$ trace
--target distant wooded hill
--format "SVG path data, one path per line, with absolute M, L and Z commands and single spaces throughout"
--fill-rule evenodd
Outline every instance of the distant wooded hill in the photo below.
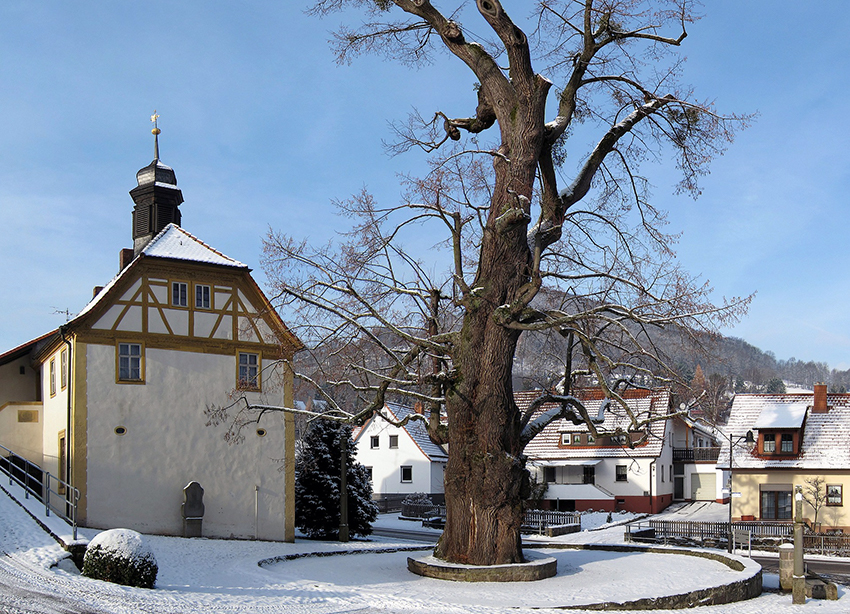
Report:
M 682 381 L 691 383 L 700 366 L 701 375 L 707 379 L 724 379 L 727 391 L 774 391 L 768 387 L 780 379 L 810 389 L 815 383 L 826 382 L 830 392 L 847 392 L 850 388 L 850 370 L 843 371 L 831 369 L 826 362 L 802 361 L 792 358 L 786 360 L 778 359 L 771 351 L 763 351 L 742 339 L 733 337 L 716 337 L 705 343 L 704 351 L 698 351 L 691 344 L 683 343 L 680 335 L 670 332 L 655 335 L 656 346 L 666 357 L 666 362 L 676 368 Z M 521 381 L 515 382 L 517 389 L 552 386 L 559 379 L 563 371 L 558 365 L 563 346 L 557 340 L 528 336 L 523 339 L 517 352 L 518 368 Z

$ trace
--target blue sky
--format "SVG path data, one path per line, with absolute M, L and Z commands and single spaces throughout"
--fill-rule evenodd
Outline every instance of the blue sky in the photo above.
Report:
M 93 286 L 105 284 L 117 271 L 119 250 L 132 244 L 130 223 L 135 172 L 153 159 L 150 114 L 160 112 L 161 160 L 174 168 L 185 199 L 182 226 L 217 249 L 252 266 L 262 281 L 259 263 L 262 237 L 269 227 L 323 241 L 346 224 L 334 218 L 331 202 L 367 187 L 383 202 L 395 203 L 400 195 L 397 173 L 423 169 L 422 157 L 415 152 L 388 158 L 380 142 L 390 137 L 387 121 L 404 118 L 414 105 L 425 114 L 441 109 L 454 116 L 468 115 L 474 107 L 473 79 L 464 67 L 445 56 L 418 72 L 374 57 L 359 58 L 350 66 L 336 66 L 326 41 L 340 16 L 322 20 L 305 15 L 300 2 L 165 2 L 5 1 L 0 5 L 0 214 L 0 283 L 4 296 L 0 332 L 0 353 L 64 323 L 63 311 L 78 312 L 90 298 Z M 652 171 L 654 202 L 669 211 L 670 230 L 683 232 L 677 251 L 685 267 L 710 281 L 719 297 L 757 293 L 748 316 L 729 333 L 784 358 L 826 361 L 833 367 L 850 368 L 850 229 L 847 112 L 850 4 L 840 0 L 806 3 L 775 0 L 711 0 L 684 42 L 685 80 L 726 112 L 759 112 L 759 117 L 713 165 L 698 201 L 673 194 L 674 175 L 667 167 Z M 527 2 L 505 0 L 505 7 L 521 22 Z

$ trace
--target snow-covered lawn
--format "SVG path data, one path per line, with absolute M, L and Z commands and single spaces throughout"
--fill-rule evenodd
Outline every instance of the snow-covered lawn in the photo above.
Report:
M 345 544 L 299 540 L 292 544 L 261 542 L 174 538 L 153 536 L 147 538 L 156 556 L 160 571 L 155 590 L 134 589 L 91 580 L 74 573 L 67 564 L 50 567 L 65 554 L 8 496 L 0 492 L 0 549 L 10 554 L 0 571 L 13 562 L 14 574 L 46 594 L 54 594 L 72 609 L 122 613 L 138 611 L 189 614 L 197 612 L 278 612 L 316 614 L 336 612 L 439 613 L 477 613 L 504 614 L 530 609 L 608 600 L 616 601 L 674 592 L 727 580 L 734 573 L 719 563 L 696 558 L 659 554 L 580 551 L 549 551 L 559 559 L 559 572 L 556 578 L 525 584 L 464 584 L 417 577 L 406 571 L 407 552 L 302 558 L 258 567 L 259 560 L 299 553 L 352 551 L 417 545 L 410 542 L 377 538 Z M 702 614 L 749 614 L 799 612 L 788 595 L 765 593 L 762 597 L 742 603 L 701 609 Z M 622 543 L 623 528 L 617 527 L 564 536 L 558 540 Z M 842 586 L 838 602 L 809 602 L 805 609 L 824 614 L 836 614 L 850 610 L 850 600 Z M 380 518 L 379 526 L 409 527 L 421 531 L 421 526 L 386 515 Z M 776 577 L 769 577 L 767 583 L 776 585 Z

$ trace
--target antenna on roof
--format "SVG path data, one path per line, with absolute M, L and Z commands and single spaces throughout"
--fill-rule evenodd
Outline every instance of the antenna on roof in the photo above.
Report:
M 155 137 L 155 160 L 159 160 L 159 156 L 158 135 L 162 132 L 158 127 L 158 123 L 157 121 L 160 115 L 155 110 L 153 115 L 151 116 L 151 120 L 154 124 L 154 127 L 151 132 Z

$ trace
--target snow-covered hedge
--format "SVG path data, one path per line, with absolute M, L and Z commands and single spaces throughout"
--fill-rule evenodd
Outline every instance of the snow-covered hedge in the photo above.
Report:
M 405 505 L 434 505 L 429 495 L 420 492 L 418 493 L 412 493 L 407 495 L 404 499 L 402 503 Z
M 159 568 L 153 553 L 141 534 L 128 529 L 113 529 L 102 532 L 93 538 L 86 549 L 83 565 L 82 574 L 88 577 L 134 587 L 153 588 Z

